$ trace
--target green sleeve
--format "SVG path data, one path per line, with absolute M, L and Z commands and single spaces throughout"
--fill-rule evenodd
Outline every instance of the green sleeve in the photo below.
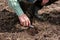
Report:
M 18 16 L 22 15 L 24 13 L 22 9 L 21 8 L 21 7 L 18 2 L 17 0 L 8 0 L 8 3 L 11 8 L 12 6 L 12 8 L 16 13 Z

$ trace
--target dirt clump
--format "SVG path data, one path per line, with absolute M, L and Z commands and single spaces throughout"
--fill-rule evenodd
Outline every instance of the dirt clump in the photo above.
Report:
M 33 35 L 31 36 L 36 36 L 34 35 L 40 33 L 37 31 L 39 31 L 37 27 L 29 27 L 27 30 L 28 34 Z
M 8 11 L 4 9 L 4 10 L 0 12 L 0 29 L 1 27 L 0 32 L 1 30 L 4 31 L 9 31 L 13 28 L 16 28 L 14 27 L 17 22 L 19 22 L 18 19 L 18 18 L 16 14 Z

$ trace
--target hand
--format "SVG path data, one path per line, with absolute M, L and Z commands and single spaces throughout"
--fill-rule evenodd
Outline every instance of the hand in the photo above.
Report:
M 41 6 L 42 5 L 44 5 L 50 1 L 48 0 L 42 0 Z
M 28 17 L 24 14 L 23 14 L 18 17 L 21 25 L 24 26 L 29 26 L 30 25 L 30 21 Z

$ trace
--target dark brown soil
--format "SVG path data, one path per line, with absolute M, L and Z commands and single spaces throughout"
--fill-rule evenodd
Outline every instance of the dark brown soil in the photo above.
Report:
M 15 33 L 16 32 L 20 32 L 26 30 L 24 31 L 31 32 L 28 34 L 33 35 L 34 35 L 38 33 L 38 29 L 35 27 L 33 28 L 29 27 L 26 29 L 25 29 L 18 28 L 22 26 L 19 26 L 20 25 L 19 21 L 19 20 L 16 14 L 8 11 L 4 9 L 4 10 L 0 12 L 1 16 L 0 14 L 0 32 L 11 32 Z M 17 26 L 15 25 L 19 24 L 18 26 Z
M 1 5 L 0 5 L 1 8 L 0 9 L 1 9 L 1 11 L 0 11 L 0 40 L 60 40 L 60 13 L 57 12 L 55 12 L 51 14 L 41 14 L 43 16 L 42 21 L 37 19 L 37 18 L 33 18 L 33 19 L 30 18 L 32 20 L 32 25 L 34 26 L 34 28 L 31 28 L 31 27 L 28 28 L 28 27 L 26 28 L 26 27 L 23 27 L 20 25 L 19 19 L 18 19 L 18 16 L 13 12 L 8 11 L 8 9 L 6 8 L 7 6 L 3 8 L 4 10 L 2 10 L 2 8 L 3 6 L 1 7 Z M 4 2 L 7 0 L 4 0 L 4 2 L 3 3 L 2 2 L 0 2 L 2 5 L 3 3 L 5 4 Z M 29 17 L 31 17 L 28 15 Z M 60 3 L 60 1 L 59 2 Z M 1 1 L 1 0 L 0 0 Z M 60 4 L 59 5 L 60 5 Z M 59 6 L 60 7 L 60 6 Z M 6 9 L 7 9 L 7 10 Z M 29 10 L 28 10 L 29 11 Z
M 60 17 L 58 13 L 57 16 L 54 15 L 54 16 L 50 16 L 50 19 L 44 22 L 41 22 L 40 20 L 37 21 L 36 19 L 33 19 L 32 25 L 34 25 L 35 26 L 35 28 L 27 28 L 27 29 L 22 29 L 21 27 L 23 26 L 20 26 L 20 24 L 17 15 L 15 13 L 10 12 L 4 9 L 3 11 L 0 12 L 0 37 L 1 39 L 0 40 L 60 40 L 60 26 L 59 26 L 60 24 L 59 23 L 60 23 L 59 19 L 60 20 Z M 55 25 L 56 23 L 55 22 L 59 22 L 59 23 L 56 24 L 59 24 L 59 25 Z M 54 22 L 54 21 L 56 21 Z M 56 19 L 55 19 L 56 18 Z M 51 23 L 50 23 L 51 22 Z
M 1 13 L 0 11 L 0 26 L 1 30 L 0 31 L 2 32 L 7 31 L 11 31 L 13 27 L 14 29 L 15 27 L 14 28 L 15 24 L 19 21 L 17 21 L 18 19 L 15 13 L 10 12 L 5 10 L 4 9 Z

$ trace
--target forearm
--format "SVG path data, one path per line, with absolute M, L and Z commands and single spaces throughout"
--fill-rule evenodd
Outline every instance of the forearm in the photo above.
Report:
M 18 2 L 17 0 L 8 0 L 8 2 L 9 6 L 13 8 L 13 9 L 19 17 L 21 15 L 24 13 L 22 9 L 21 8 L 21 7 Z

